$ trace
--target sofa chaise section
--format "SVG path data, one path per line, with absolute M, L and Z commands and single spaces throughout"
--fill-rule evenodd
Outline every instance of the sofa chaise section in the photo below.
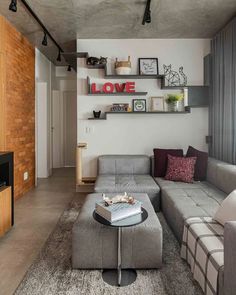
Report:
M 167 187 L 162 190 L 162 210 L 165 217 L 169 225 L 170 226 L 179 242 L 181 244 L 185 218 L 193 217 L 200 217 L 213 216 L 219 207 L 221 203 L 227 195 L 227 194 L 219 190 L 210 184 L 206 183 L 199 183 L 198 187 L 195 186 L 191 188 L 167 188 Z
M 155 179 L 161 189 L 161 204 L 162 210 L 168 223 L 172 229 L 179 242 L 181 243 L 184 224 L 184 220 L 190 217 L 196 217 L 213 216 L 226 196 L 236 188 L 236 166 L 211 158 L 208 161 L 207 179 L 203 182 L 194 182 L 193 184 L 189 184 L 178 182 L 173 182 L 158 178 Z
M 160 188 L 154 180 L 151 175 L 151 168 L 150 157 L 143 155 L 106 155 L 98 157 L 98 175 L 97 180 L 95 184 L 95 192 L 100 193 L 146 193 L 149 197 L 156 212 L 160 210 Z

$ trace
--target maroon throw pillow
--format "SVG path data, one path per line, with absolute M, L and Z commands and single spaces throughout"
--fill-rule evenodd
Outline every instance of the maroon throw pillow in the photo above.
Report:
M 208 159 L 208 154 L 207 152 L 203 152 L 196 149 L 191 146 L 189 146 L 186 156 L 187 157 L 195 157 L 197 158 L 195 167 L 194 180 L 198 181 L 202 181 L 206 180 L 207 171 Z
M 165 177 L 166 173 L 168 158 L 167 159 L 168 154 L 174 156 L 179 157 L 183 157 L 183 150 L 181 149 L 160 149 L 158 148 L 153 150 L 154 152 L 154 177 Z
M 168 161 L 167 172 L 165 178 L 167 180 L 175 181 L 179 181 L 188 183 L 192 183 L 193 181 L 195 164 L 197 159 L 196 157 L 174 157 L 170 155 L 168 155 Z

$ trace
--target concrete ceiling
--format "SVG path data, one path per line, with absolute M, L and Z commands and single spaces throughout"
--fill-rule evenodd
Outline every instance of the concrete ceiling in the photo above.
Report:
M 65 51 L 75 51 L 75 42 L 76 38 L 88 39 L 93 38 L 203 38 L 211 38 L 219 30 L 235 15 L 236 9 L 236 0 L 152 0 L 151 4 L 152 18 L 151 24 L 142 25 L 142 19 L 146 3 L 146 0 L 26 0 Z M 14 13 L 8 10 L 10 0 L 0 0 L 0 13 L 5 16 L 12 23 L 38 47 L 46 55 L 54 62 L 57 54 L 57 50 L 50 42 L 47 48 L 41 46 L 43 35 L 42 31 L 32 17 L 27 13 L 20 0 L 18 0 L 18 12 Z

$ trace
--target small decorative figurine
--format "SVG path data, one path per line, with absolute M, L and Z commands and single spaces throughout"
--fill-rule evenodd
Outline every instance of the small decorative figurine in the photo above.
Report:
M 100 118 L 101 114 L 101 110 L 99 111 L 93 111 L 94 118 Z
M 105 202 L 105 206 L 107 206 L 118 203 L 125 203 L 134 204 L 135 201 L 133 197 L 127 195 L 126 191 L 124 194 L 125 195 L 118 195 L 112 198 L 106 197 L 106 195 L 104 194 L 102 194 L 103 200 Z
M 170 66 L 163 65 L 164 70 L 164 74 L 166 79 L 168 83 L 168 86 L 186 86 L 187 84 L 187 77 L 184 73 L 183 71 L 183 67 L 182 65 L 179 69 L 179 73 L 175 71 L 172 70 L 172 65 L 168 65 Z
M 87 60 L 87 65 L 99 65 L 97 64 L 105 65 L 107 62 L 107 57 L 99 57 L 101 58 L 93 57 L 89 57 Z
M 99 62 L 99 64 L 103 64 L 103 65 L 107 64 L 107 59 L 109 58 L 105 57 L 100 57 Z

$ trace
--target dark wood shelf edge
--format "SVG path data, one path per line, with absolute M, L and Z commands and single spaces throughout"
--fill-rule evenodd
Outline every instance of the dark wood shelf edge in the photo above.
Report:
M 207 108 L 210 106 L 208 105 L 193 105 L 188 107 L 192 108 Z
M 107 120 L 107 118 L 105 117 L 103 118 L 88 118 L 88 120 Z
M 90 69 L 105 69 L 105 66 L 100 64 L 96 65 L 87 65 L 87 68 Z
M 120 115 L 144 115 L 161 114 L 187 114 L 191 113 L 191 109 L 188 107 L 187 106 L 185 111 L 171 112 L 167 111 L 159 112 L 106 112 L 104 113 L 105 117 L 99 118 L 88 118 L 88 120 L 107 120 L 107 115 L 111 114 Z
M 128 114 L 143 115 L 159 114 L 189 114 L 190 112 L 190 110 L 185 110 L 187 111 L 170 112 L 169 111 L 157 112 L 106 112 L 106 114 Z
M 151 76 L 145 75 L 147 76 L 143 75 L 139 75 L 137 74 L 131 75 L 133 74 L 127 75 L 112 75 L 108 74 L 103 77 L 106 79 L 164 79 L 165 76 L 163 75 L 149 75 Z

